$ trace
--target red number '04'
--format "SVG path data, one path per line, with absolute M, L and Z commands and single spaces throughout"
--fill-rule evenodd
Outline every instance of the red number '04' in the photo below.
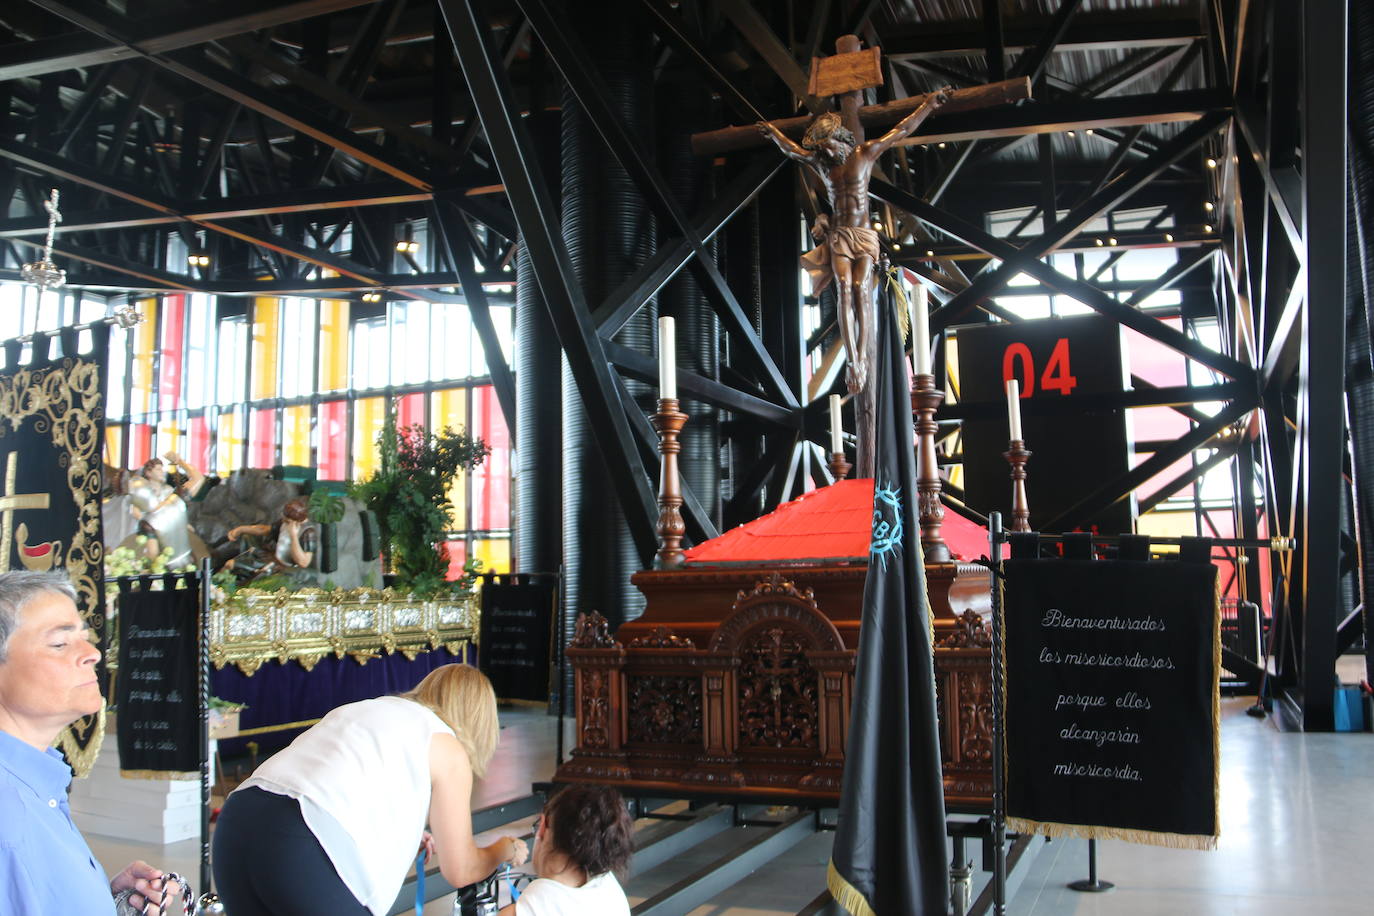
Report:
M 1059 338 L 1054 346 L 1039 382 L 1041 388 L 1046 391 L 1057 391 L 1067 396 L 1077 386 L 1077 381 L 1071 370 L 1070 361 L 1069 342 L 1067 338 Z M 1027 344 L 1017 342 L 1008 346 L 1004 352 L 1002 371 L 1003 383 L 1014 378 L 1023 378 L 1021 397 L 1026 398 L 1033 396 L 1036 383 L 1036 375 L 1033 357 Z M 1020 372 L 1015 371 L 1018 360 Z

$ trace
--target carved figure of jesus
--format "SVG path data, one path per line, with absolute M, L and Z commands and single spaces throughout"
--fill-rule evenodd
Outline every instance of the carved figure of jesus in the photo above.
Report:
M 832 278 L 836 285 L 840 332 L 848 356 L 846 376 L 848 390 L 855 394 L 866 388 L 875 324 L 873 294 L 875 278 L 873 268 L 880 254 L 877 232 L 870 226 L 868 192 L 873 167 L 883 153 L 916 130 L 921 123 L 949 100 L 949 89 L 943 89 L 929 95 L 924 102 L 879 138 L 859 143 L 836 112 L 822 113 L 810 123 L 799 146 L 770 122 L 758 122 L 758 131 L 773 141 L 785 155 L 815 172 L 825 190 L 832 210 L 828 219 L 822 215 L 811 232 L 821 245 L 801 260 L 816 277 L 814 292 L 819 292 Z

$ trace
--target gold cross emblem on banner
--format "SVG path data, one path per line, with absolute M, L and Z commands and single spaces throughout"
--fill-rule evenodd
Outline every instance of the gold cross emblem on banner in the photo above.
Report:
M 13 525 L 14 512 L 20 510 L 45 509 L 49 508 L 50 498 L 48 494 L 15 494 L 18 457 L 17 452 L 10 452 L 6 457 L 3 491 L 0 491 L 0 572 L 7 572 L 10 568 L 14 532 Z

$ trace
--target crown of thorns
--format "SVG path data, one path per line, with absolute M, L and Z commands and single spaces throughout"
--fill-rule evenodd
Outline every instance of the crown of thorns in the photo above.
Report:
M 809 149 L 814 149 L 827 139 L 835 139 L 851 146 L 855 145 L 855 136 L 849 129 L 844 126 L 839 115 L 834 112 L 826 112 L 816 117 L 807 128 L 802 140 L 802 147 Z

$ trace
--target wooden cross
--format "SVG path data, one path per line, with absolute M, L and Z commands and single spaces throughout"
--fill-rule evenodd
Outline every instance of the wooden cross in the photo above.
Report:
M 3 490 L 0 494 L 0 572 L 9 572 L 13 537 L 13 513 L 20 510 L 49 509 L 50 499 L 49 494 L 15 494 L 18 452 L 11 452 L 7 455 Z

